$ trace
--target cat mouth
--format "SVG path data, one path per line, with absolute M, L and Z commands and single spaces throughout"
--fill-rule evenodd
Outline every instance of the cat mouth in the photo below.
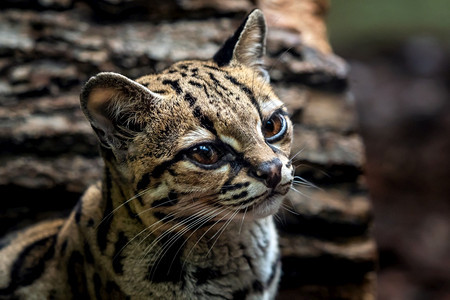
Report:
M 260 218 L 267 217 L 267 216 L 275 214 L 279 209 L 282 203 L 285 193 L 281 193 L 276 191 L 271 191 L 264 198 L 263 196 L 261 200 L 254 204 L 252 211 L 252 213 L 255 217 Z
M 275 214 L 279 209 L 285 196 L 289 190 L 291 183 L 289 182 L 283 185 L 282 185 L 276 189 L 272 189 L 266 192 L 261 195 L 259 201 L 258 201 L 252 205 L 252 213 L 255 217 L 262 218 L 271 215 Z

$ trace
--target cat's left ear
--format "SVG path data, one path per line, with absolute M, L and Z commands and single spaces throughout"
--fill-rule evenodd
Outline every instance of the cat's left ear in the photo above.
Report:
M 266 33 L 267 29 L 264 16 L 261 10 L 255 8 L 247 17 L 236 31 L 233 36 L 229 38 L 214 56 L 213 59 L 220 67 L 237 64 L 241 64 L 252 68 L 260 74 L 264 79 L 269 80 L 268 74 L 263 65 L 263 58 L 265 54 Z

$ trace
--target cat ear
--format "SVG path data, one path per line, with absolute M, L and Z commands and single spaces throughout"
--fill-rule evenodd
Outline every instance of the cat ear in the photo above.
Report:
M 104 72 L 90 78 L 83 88 L 80 96 L 81 108 L 97 135 L 103 147 L 118 150 L 122 150 L 126 148 L 127 142 L 136 133 L 143 130 L 144 125 L 143 120 L 139 118 L 139 112 L 138 105 L 162 97 L 152 92 L 147 88 L 140 84 L 126 77 L 116 73 Z
M 242 64 L 252 68 L 259 73 L 265 78 L 268 79 L 267 71 L 263 67 L 263 59 L 265 52 L 266 28 L 266 24 L 264 16 L 261 10 L 255 8 L 247 17 L 236 31 L 233 36 L 229 38 L 214 56 L 213 59 L 219 66 L 224 66 L 236 64 Z

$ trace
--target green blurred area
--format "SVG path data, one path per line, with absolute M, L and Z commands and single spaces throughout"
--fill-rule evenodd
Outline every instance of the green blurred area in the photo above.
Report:
M 399 42 L 404 40 L 411 36 L 433 36 L 439 39 L 447 48 L 450 44 L 450 0 L 330 0 L 331 8 L 327 20 L 330 40 L 333 47 L 337 53 L 344 51 L 344 52 L 355 51 L 354 46 L 371 46 Z

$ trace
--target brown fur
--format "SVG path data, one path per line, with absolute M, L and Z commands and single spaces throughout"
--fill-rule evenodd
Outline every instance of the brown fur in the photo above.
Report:
M 265 72 L 261 67 L 266 30 L 262 13 L 256 9 L 211 61 L 180 61 L 159 74 L 145 76 L 134 81 L 116 73 L 101 73 L 89 80 L 81 94 L 81 106 L 99 139 L 101 152 L 105 162 L 105 170 L 102 182 L 90 187 L 67 219 L 46 222 L 7 238 L 4 246 L 0 251 L 0 297 L 78 299 L 92 298 L 181 299 L 269 299 L 275 296 L 280 270 L 277 236 L 272 217 L 279 207 L 292 182 L 292 166 L 288 158 L 292 133 L 292 127 L 281 102 L 271 89 Z

